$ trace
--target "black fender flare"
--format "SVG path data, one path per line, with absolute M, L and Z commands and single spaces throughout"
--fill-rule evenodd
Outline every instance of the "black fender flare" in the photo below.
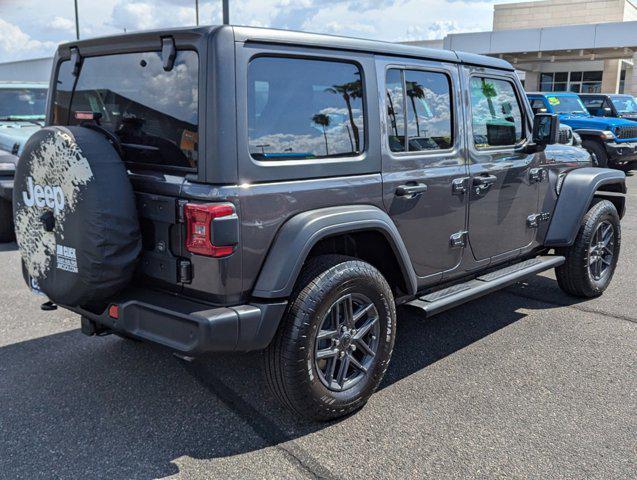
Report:
M 417 289 L 417 279 L 406 248 L 396 227 L 386 212 L 375 206 L 369 205 L 350 205 L 318 209 L 299 213 L 288 220 L 280 229 L 269 252 L 253 289 L 253 296 L 261 298 L 284 298 L 290 295 L 303 265 L 312 247 L 324 238 L 349 232 L 376 231 L 384 235 L 390 244 L 403 276 L 409 294 L 415 294 Z
M 624 172 L 616 170 L 603 168 L 586 167 L 571 171 L 564 178 L 554 212 L 543 245 L 553 247 L 568 246 L 573 244 L 583 218 L 596 193 L 612 192 L 626 194 L 625 176 Z M 623 217 L 623 211 L 618 212 Z

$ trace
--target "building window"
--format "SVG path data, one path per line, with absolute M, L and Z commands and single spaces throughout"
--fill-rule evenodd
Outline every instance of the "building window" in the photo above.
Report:
M 359 155 L 364 149 L 364 91 L 361 71 L 355 64 L 342 62 L 276 57 L 259 57 L 250 62 L 248 70 L 248 118 L 249 150 L 254 159 L 272 161 L 305 160 Z
M 601 93 L 603 71 L 595 71 L 583 72 L 579 72 L 567 72 L 541 73 L 540 78 L 540 87 L 541 91 L 550 92 L 561 92 L 568 91 L 576 93 Z
M 626 75 L 626 71 L 624 68 L 621 72 L 620 79 L 618 94 L 623 94 L 625 93 Z

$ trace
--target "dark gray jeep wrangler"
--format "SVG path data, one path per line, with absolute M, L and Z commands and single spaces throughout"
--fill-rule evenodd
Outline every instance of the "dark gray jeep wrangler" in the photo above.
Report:
M 302 33 L 226 26 L 164 31 L 88 40 L 60 46 L 55 60 L 46 126 L 29 140 L 18 163 L 14 191 L 15 226 L 27 283 L 56 303 L 81 314 L 83 332 L 89 335 L 111 333 L 157 343 L 186 355 L 217 351 L 265 350 L 265 373 L 275 395 L 296 413 L 317 419 L 337 418 L 361 407 L 379 384 L 389 364 L 396 331 L 396 306 L 408 304 L 432 315 L 504 287 L 528 275 L 555 268 L 560 288 L 579 297 L 599 296 L 610 283 L 618 258 L 625 189 L 623 172 L 590 167 L 590 157 L 584 150 L 555 144 L 559 121 L 548 114 L 533 116 L 513 67 L 501 60 L 469 54 Z

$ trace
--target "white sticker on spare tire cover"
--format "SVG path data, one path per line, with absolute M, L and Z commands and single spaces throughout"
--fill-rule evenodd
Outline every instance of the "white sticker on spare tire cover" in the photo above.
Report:
M 56 244 L 56 233 L 59 238 L 64 239 L 63 225 L 66 217 L 76 211 L 80 187 L 90 182 L 93 176 L 89 163 L 72 135 L 60 129 L 54 129 L 32 153 L 28 160 L 31 174 L 27 181 L 27 189 L 33 181 L 33 192 L 23 192 L 24 205 L 16 212 L 15 225 L 16 235 L 27 271 L 32 277 L 39 278 L 45 277 L 52 258 L 57 253 Z M 55 221 L 54 232 L 48 232 L 43 228 L 41 216 L 45 209 L 54 209 Z M 44 207 L 39 207 L 42 203 L 39 188 L 36 194 L 36 186 L 40 186 L 44 194 Z M 69 266 L 69 271 L 77 272 L 77 261 L 73 270 L 65 258 L 62 265 Z M 52 201 L 53 207 L 48 206 Z

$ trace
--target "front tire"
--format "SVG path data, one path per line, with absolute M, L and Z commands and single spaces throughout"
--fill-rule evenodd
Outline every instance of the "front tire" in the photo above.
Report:
M 574 244 L 557 251 L 566 257 L 565 263 L 556 269 L 556 276 L 559 285 L 564 292 L 570 295 L 583 298 L 592 298 L 600 296 L 606 289 L 612 279 L 617 263 L 620 250 L 621 238 L 620 218 L 615 207 L 609 200 L 601 200 L 593 205 L 587 213 L 584 218 Z
M 396 316 L 393 294 L 387 282 L 380 272 L 370 264 L 346 256 L 324 255 L 310 260 L 301 275 L 277 334 L 266 351 L 266 377 L 270 388 L 279 401 L 298 414 L 314 420 L 326 421 L 344 416 L 362 407 L 377 388 L 389 364 L 395 338 Z
M 0 243 L 10 242 L 15 239 L 13 217 L 12 204 L 8 201 L 0 198 Z
M 602 168 L 606 168 L 608 165 L 608 155 L 603 145 L 599 142 L 592 140 L 585 140 L 582 144 L 583 148 L 587 150 L 592 156 L 593 162 L 593 166 Z

